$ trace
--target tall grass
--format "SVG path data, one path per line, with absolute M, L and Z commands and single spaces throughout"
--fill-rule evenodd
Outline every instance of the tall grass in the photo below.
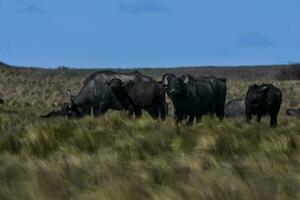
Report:
M 221 122 L 214 118 L 206 117 L 200 123 L 190 127 L 184 125 L 176 126 L 170 117 L 164 122 L 152 120 L 149 116 L 145 116 L 140 119 L 128 119 L 126 115 L 112 112 L 101 118 L 94 119 L 89 117 L 80 120 L 70 121 L 63 119 L 42 120 L 31 116 L 24 120 L 16 115 L 0 114 L 0 199 L 7 199 L 231 199 L 299 199 L 300 177 L 299 149 L 300 143 L 300 123 L 295 119 L 289 120 L 284 118 L 277 129 L 270 129 L 265 119 L 261 125 L 255 124 L 249 125 L 245 124 L 243 119 L 225 120 Z

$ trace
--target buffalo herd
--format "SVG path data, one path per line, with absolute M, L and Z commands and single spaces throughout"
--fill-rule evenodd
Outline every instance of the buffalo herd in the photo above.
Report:
M 166 97 L 168 96 L 173 105 L 174 113 L 174 117 L 177 124 L 186 120 L 188 125 L 192 125 L 194 121 L 199 122 L 203 115 L 215 116 L 221 121 L 226 117 L 235 117 L 245 115 L 247 123 L 250 123 L 253 116 L 256 116 L 256 121 L 260 122 L 262 116 L 266 115 L 270 115 L 270 127 L 277 127 L 277 118 L 282 101 L 282 92 L 278 88 L 271 84 L 264 84 L 259 85 L 255 84 L 249 86 L 245 98 L 239 98 L 231 100 L 225 104 L 227 89 L 226 79 L 213 76 L 198 76 L 186 75 L 178 76 L 168 73 L 163 75 L 159 81 L 135 71 L 130 73 L 119 73 L 111 71 L 98 71 L 87 77 L 77 95 L 72 94 L 69 90 L 65 93 L 70 97 L 70 102 L 62 105 L 60 110 L 54 111 L 40 117 L 47 118 L 63 116 L 67 116 L 69 119 L 78 118 L 88 115 L 100 116 L 107 112 L 109 109 L 126 111 L 130 117 L 140 117 L 143 111 L 147 112 L 153 119 L 159 119 L 164 120 L 169 111 Z M 300 117 L 300 109 L 287 109 L 287 115 Z M 5 102 L 0 98 L 0 105 Z

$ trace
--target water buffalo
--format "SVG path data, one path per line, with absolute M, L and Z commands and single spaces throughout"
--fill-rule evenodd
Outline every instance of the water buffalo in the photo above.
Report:
M 0 97 L 0 104 L 4 104 L 4 102 Z
M 56 111 L 49 112 L 48 114 L 40 116 L 42 118 L 47 118 L 58 117 L 62 117 L 67 116 L 67 110 L 70 106 L 70 104 L 69 103 L 65 103 L 61 106 L 60 110 Z
M 300 117 L 300 108 L 296 109 L 289 108 L 286 110 L 286 114 L 289 116 Z
M 185 118 L 189 117 L 188 123 L 189 125 L 193 124 L 195 116 L 198 122 L 202 117 L 204 115 L 209 113 L 212 114 L 214 113 L 214 87 L 212 81 L 201 80 L 197 80 L 193 78 L 189 78 L 189 76 L 182 77 L 170 78 L 168 82 L 167 93 L 173 103 L 174 107 L 174 111 L 175 119 L 177 124 Z
M 214 98 L 213 102 L 214 104 L 214 112 L 219 119 L 222 120 L 224 116 L 224 107 L 226 99 L 227 89 L 226 79 L 224 78 L 219 78 L 212 76 L 207 77 L 203 76 L 196 77 L 189 75 L 184 76 L 195 81 L 207 82 L 208 81 L 209 83 L 210 81 L 213 86 Z M 168 88 L 169 84 L 170 81 L 176 77 L 174 74 L 166 74 L 162 76 L 161 82 L 163 87 Z
M 167 112 L 166 107 L 165 93 L 163 89 L 157 82 L 153 80 L 149 80 L 145 81 L 141 79 L 134 81 L 123 82 L 120 78 L 113 78 L 110 83 L 110 85 L 116 96 L 119 101 L 121 102 L 122 106 L 129 110 L 131 114 L 134 113 L 136 117 L 140 117 L 142 113 L 141 110 L 144 109 L 155 119 L 160 116 L 164 121 L 166 113 Z
M 280 109 L 281 104 L 282 100 L 282 92 L 278 88 L 271 84 L 263 84 L 259 85 L 253 84 L 254 85 L 250 85 L 246 94 L 245 104 L 246 110 L 245 114 L 246 114 L 247 121 L 249 124 L 252 118 L 252 114 L 257 116 L 257 121 L 260 122 L 262 116 L 268 114 L 270 115 L 270 126 L 272 127 L 276 127 L 277 125 L 277 116 Z
M 241 116 L 245 114 L 245 102 L 244 98 L 236 98 L 231 100 L 225 104 L 224 113 L 225 113 L 225 117 L 234 117 Z
M 121 110 L 122 108 L 121 104 L 120 104 L 110 86 L 100 79 L 95 78 L 91 79 L 85 81 L 83 86 L 76 97 L 67 92 L 71 99 L 71 104 L 67 107 L 66 111 L 69 118 L 74 118 L 81 117 L 90 113 L 92 109 L 94 116 L 98 116 L 103 114 L 109 109 Z

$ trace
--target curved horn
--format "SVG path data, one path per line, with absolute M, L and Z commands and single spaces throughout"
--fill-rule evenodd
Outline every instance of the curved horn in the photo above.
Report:
M 66 93 L 70 98 L 71 100 L 72 105 L 73 104 L 75 99 L 75 96 L 71 94 L 70 90 L 67 90 Z
M 66 96 L 67 94 L 70 98 L 72 96 L 70 92 L 70 90 L 66 90 Z
M 182 76 L 184 80 L 184 82 L 186 85 L 189 81 L 189 77 L 185 75 Z

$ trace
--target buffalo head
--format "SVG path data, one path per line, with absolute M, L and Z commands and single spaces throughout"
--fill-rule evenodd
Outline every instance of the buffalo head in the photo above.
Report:
M 267 92 L 268 92 L 270 88 L 268 85 L 262 84 L 263 85 L 252 84 L 254 85 L 250 85 L 247 92 L 246 103 L 252 106 L 253 107 L 258 107 L 263 104 L 266 98 Z
M 170 73 L 167 73 L 163 75 L 160 82 L 159 83 L 163 86 L 161 87 L 167 88 L 169 86 L 169 82 L 172 81 L 170 80 L 177 77 L 175 75 Z
M 108 84 L 114 92 L 118 92 L 123 91 L 123 89 L 127 88 L 126 87 L 134 85 L 135 82 L 133 81 L 127 81 L 125 82 L 118 78 L 113 78 L 113 80 L 112 78 Z
M 70 98 L 70 104 L 64 106 L 66 107 L 64 108 L 66 113 L 69 119 L 70 118 L 77 118 L 82 117 L 82 115 L 76 103 L 75 102 L 76 98 L 75 96 L 71 94 L 69 90 L 67 90 L 66 93 Z
M 182 94 L 187 83 L 187 79 L 186 81 L 185 77 L 178 77 L 176 78 L 170 78 L 168 81 L 167 94 L 172 97 L 174 97 Z

